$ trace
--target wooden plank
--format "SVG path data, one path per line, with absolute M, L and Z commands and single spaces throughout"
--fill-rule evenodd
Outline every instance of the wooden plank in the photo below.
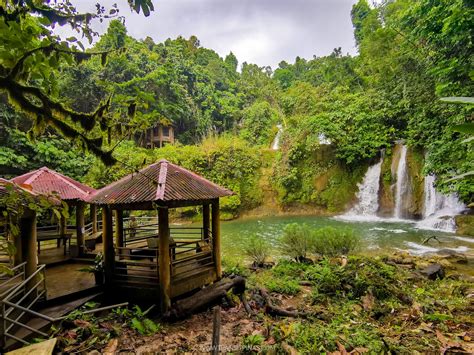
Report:
M 9 352 L 7 352 L 6 355 L 28 355 L 32 354 L 39 355 L 52 355 L 54 351 L 55 345 L 56 347 L 57 338 L 53 338 L 39 343 L 34 344 Z

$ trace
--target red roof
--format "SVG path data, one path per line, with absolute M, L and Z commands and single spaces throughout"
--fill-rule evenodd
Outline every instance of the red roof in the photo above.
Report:
M 84 201 L 96 190 L 86 185 L 85 185 L 46 167 L 43 167 L 39 169 L 14 178 L 11 181 L 35 193 L 49 195 L 55 193 L 57 193 L 62 200 L 80 200 Z
M 131 174 L 99 190 L 90 197 L 89 202 L 101 205 L 126 204 L 149 202 L 176 202 L 209 200 L 221 197 L 233 195 L 233 192 L 214 183 L 182 167 L 171 163 L 166 160 L 160 160 L 160 161 L 145 168 L 136 173 Z

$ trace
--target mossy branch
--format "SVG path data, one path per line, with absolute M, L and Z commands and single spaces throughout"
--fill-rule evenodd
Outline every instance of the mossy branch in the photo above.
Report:
M 22 85 L 7 77 L 8 78 L 0 78 L 0 90 L 5 90 L 8 94 L 10 102 L 18 106 L 22 111 L 35 117 L 38 123 L 44 121 L 57 129 L 60 133 L 69 138 L 74 139 L 79 139 L 87 149 L 97 156 L 103 161 L 105 165 L 109 166 L 116 163 L 111 151 L 105 151 L 101 148 L 102 144 L 102 138 L 91 139 L 74 127 L 66 122 L 66 117 L 77 123 L 86 131 L 91 131 L 95 124 L 96 120 L 102 118 L 104 114 L 110 106 L 110 98 L 103 104 L 98 107 L 95 112 L 88 114 L 80 113 L 67 109 L 61 104 L 53 100 L 40 91 L 40 89 L 35 87 Z M 39 103 L 36 103 L 34 99 Z

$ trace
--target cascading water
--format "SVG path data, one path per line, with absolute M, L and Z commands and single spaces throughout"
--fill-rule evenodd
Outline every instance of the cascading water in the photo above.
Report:
M 381 158 L 379 162 L 369 167 L 364 177 L 362 182 L 358 184 L 359 189 L 357 196 L 358 201 L 356 205 L 347 212 L 343 217 L 346 219 L 352 219 L 367 220 L 377 218 L 376 214 L 379 207 L 378 199 L 379 195 L 381 167 L 382 166 L 383 158 Z
M 403 144 L 400 149 L 400 156 L 399 160 L 396 174 L 397 180 L 396 179 L 395 202 L 394 217 L 398 219 L 404 219 L 404 197 L 406 196 L 408 188 L 408 174 L 406 166 L 406 161 L 407 147 Z
M 278 150 L 279 148 L 281 135 L 282 133 L 282 128 L 283 128 L 281 124 L 279 124 L 277 125 L 278 131 L 272 143 L 271 149 L 274 150 Z
M 379 195 L 381 179 L 381 170 L 383 159 L 383 154 L 379 162 L 369 167 L 362 181 L 358 186 L 359 190 L 357 194 L 357 204 L 344 214 L 337 218 L 351 221 L 400 222 L 416 223 L 414 227 L 421 229 L 436 230 L 450 232 L 456 232 L 456 226 L 454 217 L 462 212 L 466 207 L 460 202 L 455 194 L 444 195 L 437 191 L 435 187 L 435 176 L 431 175 L 426 176 L 424 180 L 424 204 L 423 219 L 417 222 L 413 219 L 410 219 L 411 215 L 409 211 L 412 198 L 412 190 L 407 163 L 407 147 L 404 145 L 398 145 L 398 154 L 395 154 L 392 163 L 392 174 L 396 175 L 396 182 L 392 188 L 394 201 L 393 210 L 393 218 L 383 218 L 378 216 L 379 206 Z
M 455 232 L 456 226 L 454 216 L 462 212 L 466 208 L 464 204 L 460 202 L 456 195 L 453 193 L 445 195 L 438 192 L 435 187 L 435 183 L 436 177 L 433 175 L 425 176 L 424 185 L 424 207 L 423 220 L 417 223 L 417 228 L 423 229 L 440 230 L 451 232 Z

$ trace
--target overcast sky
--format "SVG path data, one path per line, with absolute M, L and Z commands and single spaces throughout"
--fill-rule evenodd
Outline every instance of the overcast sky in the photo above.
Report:
M 202 46 L 213 49 L 223 57 L 231 51 L 236 55 L 240 63 L 245 61 L 263 66 L 269 65 L 275 68 L 282 59 L 292 63 L 296 56 L 307 58 L 330 54 L 335 47 L 342 47 L 343 53 L 356 53 L 350 16 L 351 6 L 357 0 L 154 0 L 155 11 L 148 17 L 131 12 L 125 0 L 106 0 L 100 2 L 105 5 L 117 2 L 120 9 L 120 15 L 125 16 L 128 33 L 139 40 L 149 36 L 158 42 L 181 35 L 188 39 L 193 34 L 199 38 Z M 107 28 L 106 24 L 99 24 L 94 27 L 102 32 Z M 83 11 L 87 9 L 83 2 L 76 1 L 78 8 Z M 89 4 L 96 3 L 92 0 Z

